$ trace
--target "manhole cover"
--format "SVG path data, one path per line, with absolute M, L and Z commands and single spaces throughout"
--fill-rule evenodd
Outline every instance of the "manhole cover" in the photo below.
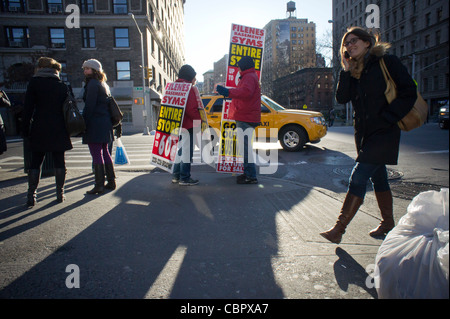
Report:
M 443 186 L 422 183 L 406 182 L 399 181 L 391 184 L 391 190 L 394 196 L 409 200 L 411 200 L 420 193 L 432 190 L 435 191 L 440 191 Z

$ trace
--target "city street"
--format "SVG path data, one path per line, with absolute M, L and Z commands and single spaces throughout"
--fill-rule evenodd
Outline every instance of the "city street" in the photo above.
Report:
M 341 205 L 355 154 L 351 127 L 333 127 L 320 143 L 308 146 L 300 153 L 285 153 L 275 144 L 257 144 L 258 149 L 278 150 L 277 171 L 271 175 L 259 175 L 259 185 L 237 185 L 232 174 L 219 174 L 206 164 L 195 164 L 192 169 L 193 176 L 200 179 L 200 184 L 191 188 L 173 185 L 169 174 L 152 168 L 149 164 L 152 137 L 140 134 L 126 135 L 122 139 L 131 161 L 131 165 L 117 166 L 117 189 L 99 196 L 84 195 L 94 184 L 89 153 L 78 137 L 73 139 L 74 149 L 67 153 L 68 175 L 66 185 L 67 200 L 60 205 L 55 202 L 54 177 L 42 178 L 38 190 L 38 204 L 32 209 L 26 209 L 26 179 L 23 169 L 22 143 L 19 139 L 8 144 L 9 150 L 0 157 L 0 298 L 91 298 L 206 299 L 215 298 L 238 299 L 326 299 L 377 299 L 376 290 L 371 283 L 370 271 L 382 240 L 371 238 L 367 233 L 379 223 L 379 213 L 373 193 L 369 191 L 363 206 L 349 227 L 340 245 L 330 244 L 318 234 L 334 223 Z M 442 130 L 434 123 L 403 135 L 400 158 L 400 165 L 390 168 L 394 195 L 394 212 L 396 221 L 403 216 L 412 197 L 422 191 L 448 186 L 448 130 Z

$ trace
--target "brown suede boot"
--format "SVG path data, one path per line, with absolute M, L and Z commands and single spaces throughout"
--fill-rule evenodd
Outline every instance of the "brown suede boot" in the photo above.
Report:
M 342 206 L 340 216 L 339 216 L 335 226 L 329 230 L 325 232 L 319 234 L 328 240 L 333 243 L 339 244 L 341 242 L 342 236 L 345 232 L 346 228 L 355 215 L 359 208 L 363 202 L 363 198 L 347 193 L 346 197 Z
M 393 200 L 391 190 L 383 192 L 375 192 L 376 197 L 379 208 L 381 213 L 382 219 L 381 224 L 376 228 L 369 232 L 370 236 L 374 237 L 378 237 L 386 235 L 390 231 L 394 228 L 395 224 L 393 216 Z

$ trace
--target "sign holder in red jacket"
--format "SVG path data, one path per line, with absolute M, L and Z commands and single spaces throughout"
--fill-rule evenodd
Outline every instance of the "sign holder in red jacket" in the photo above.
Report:
M 240 59 L 245 56 L 249 56 L 255 61 L 255 70 L 259 80 L 261 77 L 261 73 L 264 44 L 265 30 L 259 29 L 236 24 L 232 24 L 231 31 L 229 57 L 226 76 L 226 88 L 237 88 L 239 81 L 239 69 L 237 64 Z M 238 153 L 238 144 L 236 130 L 236 123 L 233 119 L 233 110 L 230 110 L 231 100 L 224 99 L 221 123 L 217 172 L 232 173 L 242 174 L 244 170 L 243 167 L 243 156 Z

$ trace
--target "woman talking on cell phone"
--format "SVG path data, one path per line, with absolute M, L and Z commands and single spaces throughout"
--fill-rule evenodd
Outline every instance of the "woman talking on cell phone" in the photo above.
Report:
M 370 232 L 371 236 L 376 237 L 384 235 L 394 227 L 393 208 L 393 199 L 388 180 L 386 165 L 397 165 L 401 131 L 397 124 L 412 108 L 417 98 L 417 87 L 406 69 L 397 57 L 386 53 L 390 45 L 379 41 L 379 39 L 361 27 L 352 27 L 343 36 L 340 50 L 342 69 L 336 93 L 336 100 L 341 104 L 352 103 L 354 111 L 354 132 L 357 154 L 356 160 L 350 177 L 347 193 L 337 221 L 335 226 L 321 235 L 333 243 L 340 243 L 346 228 L 362 204 L 366 193 L 367 181 L 371 181 L 381 213 L 382 220 L 379 226 Z M 384 60 L 391 75 L 397 86 L 397 97 L 390 105 L 385 98 L 386 83 L 380 65 L 380 58 Z

